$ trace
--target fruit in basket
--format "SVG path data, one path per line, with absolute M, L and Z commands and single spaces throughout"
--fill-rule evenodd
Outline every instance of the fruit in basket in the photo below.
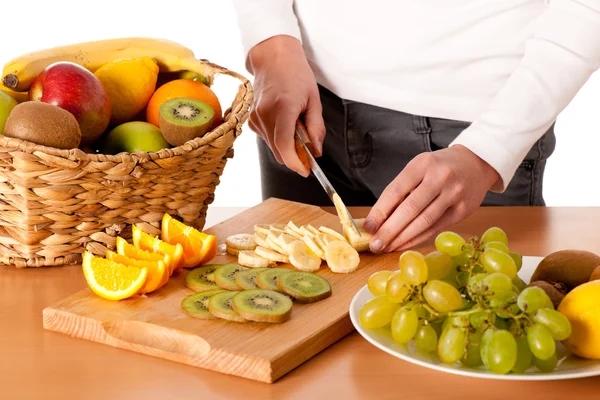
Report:
M 106 64 L 96 70 L 94 74 L 102 83 L 109 95 L 111 104 L 111 124 L 115 125 L 124 123 L 130 121 L 146 107 L 155 90 L 159 69 L 155 61 L 148 57 L 138 57 L 136 58 L 121 58 Z
M 18 105 L 17 101 L 12 97 L 8 94 L 1 90 L 0 91 L 0 135 L 3 135 L 5 125 L 8 118 L 13 109 Z
M 29 101 L 17 105 L 12 111 L 6 122 L 4 133 L 5 136 L 24 140 L 41 145 L 62 149 L 70 149 L 77 148 L 80 144 L 82 136 L 79 126 L 74 116 L 67 111 L 61 108 L 50 104 Z
M 9 89 L 5 87 L 0 83 L 0 92 L 11 97 L 12 98 L 19 104 L 23 102 L 28 101 L 28 93 L 26 92 L 16 92 Z
M 578 250 L 562 250 L 550 254 L 543 259 L 538 265 L 532 276 L 531 281 L 544 281 L 552 283 L 560 283 L 564 284 L 568 291 L 569 291 L 582 284 L 589 281 L 591 275 L 595 268 L 600 265 L 600 256 L 588 251 Z
M 184 253 L 182 245 L 178 243 L 175 246 L 169 243 L 151 235 L 145 232 L 136 225 L 132 225 L 132 233 L 133 243 L 136 248 L 150 252 L 158 253 L 164 256 L 168 255 L 172 260 L 173 271 L 176 271 L 182 268 L 184 264 Z
M 146 282 L 148 275 L 148 269 L 120 264 L 103 258 L 97 257 L 86 251 L 83 256 L 82 266 L 85 279 L 93 292 L 104 299 L 113 300 L 122 300 L 134 296 L 142 289 Z
M 590 277 L 589 281 L 598 280 L 600 280 L 600 264 L 599 266 L 595 268 Z
M 569 351 L 578 356 L 584 358 L 600 360 L 600 280 L 595 280 L 578 286 L 567 294 L 559 306 L 558 311 L 562 314 L 567 317 L 571 325 L 571 335 L 562 342 Z
M 100 151 L 104 154 L 117 154 L 123 152 L 131 153 L 144 152 L 156 152 L 171 147 L 157 127 L 149 123 L 141 121 L 132 121 L 121 124 L 110 131 L 105 137 L 100 140 Z
M 215 257 L 218 247 L 218 243 L 215 236 L 204 233 L 173 218 L 168 214 L 164 214 L 161 224 L 161 236 L 163 240 L 173 246 L 181 246 L 183 250 L 183 268 L 190 268 L 205 264 L 210 261 Z
M 251 289 L 242 291 L 238 293 L 232 298 L 231 305 L 233 310 L 239 315 L 245 319 L 250 321 L 272 323 L 282 323 L 290 319 L 293 304 L 290 298 L 278 292 L 262 289 Z
M 180 79 L 184 79 L 196 81 L 200 82 L 208 86 L 211 86 L 211 82 L 208 81 L 205 76 L 199 73 L 193 71 L 187 70 L 182 71 L 168 72 L 161 72 L 158 77 L 157 84 L 157 88 L 158 88 L 171 81 Z
M 179 79 L 167 83 L 156 90 L 148 103 L 147 110 L 146 121 L 160 127 L 160 109 L 163 104 L 168 101 L 177 98 L 192 98 L 203 102 L 209 105 L 214 111 L 214 115 L 212 129 L 222 123 L 222 109 L 218 97 L 208 86 L 196 81 L 183 79 Z
M 214 117 L 214 110 L 207 104 L 201 101 L 189 98 L 176 98 L 163 103 L 159 111 L 159 126 L 162 133 L 166 140 L 173 146 L 179 146 L 184 144 L 188 141 L 201 137 L 212 128 L 212 124 Z
M 211 314 L 208 308 L 208 302 L 213 295 L 220 293 L 224 291 L 223 289 L 214 289 L 216 290 L 211 290 L 192 294 L 185 297 L 182 301 L 181 305 L 183 309 L 189 315 L 195 318 L 202 319 L 214 319 L 218 318 Z
M 82 135 L 82 141 L 83 145 L 92 143 L 101 136 L 108 126 L 111 116 L 111 105 L 109 95 L 99 79 L 88 70 L 77 64 L 69 62 L 59 62 L 49 66 L 35 79 L 29 91 L 29 99 L 33 101 L 39 101 L 60 107 L 72 113 L 78 121 Z

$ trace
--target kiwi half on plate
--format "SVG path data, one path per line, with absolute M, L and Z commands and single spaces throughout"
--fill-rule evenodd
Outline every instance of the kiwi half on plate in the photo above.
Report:
M 248 268 L 239 265 L 237 264 L 231 263 L 229 264 L 224 264 L 217 268 L 214 273 L 214 277 L 215 283 L 219 286 L 224 289 L 231 290 L 243 290 L 235 281 L 235 275 L 242 271 L 248 270 Z
M 241 292 L 238 291 L 223 291 L 223 292 L 215 294 L 211 296 L 208 302 L 208 309 L 211 314 L 215 317 L 231 321 L 240 322 L 246 322 L 247 320 L 238 314 L 232 307 L 232 301 L 233 297 Z
M 195 318 L 202 319 L 214 319 L 218 318 L 211 314 L 208 308 L 208 302 L 210 298 L 214 295 L 225 291 L 222 289 L 214 289 L 216 290 L 211 290 L 195 293 L 186 297 L 182 301 L 181 306 L 186 313 L 191 316 Z
M 277 277 L 277 285 L 280 291 L 294 298 L 299 302 L 306 303 L 310 303 L 319 301 L 331 296 L 332 290 L 329 282 L 320 276 L 309 272 L 292 271 L 286 274 L 283 274 Z
M 193 269 L 187 272 L 185 279 L 185 285 L 189 288 L 197 292 L 219 289 L 222 289 L 215 281 L 214 273 L 217 268 L 221 266 L 220 264 L 211 264 Z
M 289 297 L 278 292 L 262 289 L 253 289 L 251 290 L 245 290 L 238 293 L 233 297 L 231 304 L 232 308 L 242 317 L 250 321 L 272 323 L 282 323 L 290 319 L 293 304 Z
M 188 98 L 174 98 L 163 103 L 159 111 L 159 127 L 163 136 L 168 143 L 174 146 L 178 146 L 182 145 L 188 141 L 202 136 L 209 131 L 212 125 L 214 117 L 214 110 L 208 104 L 196 99 Z
M 258 274 L 255 280 L 256 283 L 259 288 L 276 291 L 281 291 L 277 285 L 277 278 L 282 275 L 288 273 L 293 272 L 289 269 L 283 268 L 269 268 L 265 271 L 263 271 Z

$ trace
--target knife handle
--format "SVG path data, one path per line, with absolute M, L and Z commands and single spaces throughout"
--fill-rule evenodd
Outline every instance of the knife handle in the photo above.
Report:
M 299 118 L 296 123 L 295 132 L 294 139 L 295 137 L 295 145 L 297 153 L 301 161 L 306 168 L 310 171 L 310 164 L 305 149 L 300 142 L 299 136 L 308 148 L 312 155 L 314 153 L 314 149 L 310 140 L 310 137 L 306 128 L 303 122 Z

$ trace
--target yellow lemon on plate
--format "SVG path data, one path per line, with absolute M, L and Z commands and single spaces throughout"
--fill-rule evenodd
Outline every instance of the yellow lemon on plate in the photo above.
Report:
M 119 59 L 104 65 L 95 72 L 95 76 L 101 81 L 108 93 L 110 98 L 112 107 L 111 124 L 118 124 L 130 121 L 144 109 L 155 91 L 159 70 L 157 63 L 152 59 L 148 57 Z

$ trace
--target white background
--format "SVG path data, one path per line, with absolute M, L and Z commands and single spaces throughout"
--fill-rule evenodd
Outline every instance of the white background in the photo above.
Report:
M 68 0 L 28 0 L 26 4 L 26 18 L 3 18 L 1 27 L 4 39 L 0 52 L 0 65 L 21 54 L 39 49 L 85 41 L 119 37 L 146 36 L 173 40 L 192 48 L 198 58 L 204 58 L 250 77 L 245 69 L 240 37 L 231 0 L 180 0 L 173 2 L 150 0 L 107 0 L 91 3 Z M 598 125 L 600 110 L 600 76 L 596 72 L 559 118 L 556 125 L 557 147 L 547 166 L 544 194 L 548 206 L 600 206 L 599 156 L 600 132 Z M 229 161 L 217 190 L 214 206 L 252 206 L 261 201 L 259 172 L 254 133 L 246 126 L 244 132 L 235 142 L 235 157 Z M 230 80 L 216 83 L 215 90 L 225 103 L 235 94 L 236 84 Z

